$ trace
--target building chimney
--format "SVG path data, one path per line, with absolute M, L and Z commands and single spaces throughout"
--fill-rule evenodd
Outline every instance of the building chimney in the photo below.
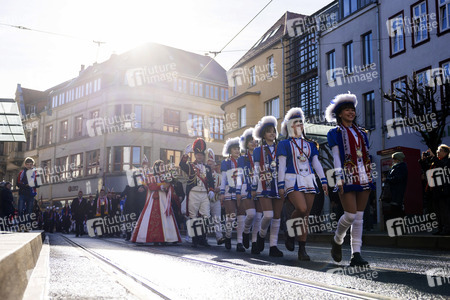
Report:
M 85 65 L 83 64 L 82 63 L 81 68 L 79 72 L 81 74 L 85 69 Z

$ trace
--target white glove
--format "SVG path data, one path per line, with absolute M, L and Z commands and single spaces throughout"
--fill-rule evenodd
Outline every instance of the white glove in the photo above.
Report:
M 208 198 L 209 196 L 209 200 L 212 200 L 210 201 L 214 200 L 215 194 L 213 191 L 209 191 Z

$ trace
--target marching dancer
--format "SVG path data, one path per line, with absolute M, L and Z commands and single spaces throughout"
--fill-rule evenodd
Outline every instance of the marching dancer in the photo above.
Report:
M 235 221 L 233 217 L 237 215 L 237 242 L 236 251 L 241 252 L 246 252 L 243 243 L 242 236 L 244 229 L 245 212 L 241 203 L 237 201 L 236 195 L 241 192 L 236 188 L 243 185 L 238 181 L 242 179 L 238 172 L 238 165 L 237 161 L 240 155 L 239 144 L 239 137 L 227 139 L 222 152 L 223 157 L 227 157 L 228 159 L 222 161 L 221 166 L 221 171 L 222 177 L 220 195 L 221 193 L 221 201 L 223 201 L 226 213 L 226 236 L 225 245 L 226 249 L 231 249 L 231 243 L 232 225 Z
M 206 142 L 201 138 L 197 138 L 194 142 L 192 146 L 196 160 L 192 163 L 188 161 L 188 154 L 192 150 L 187 148 L 185 153 L 182 157 L 179 166 L 188 176 L 186 188 L 187 213 L 190 219 L 196 219 L 199 215 L 203 218 L 210 218 L 210 199 L 214 199 L 214 180 L 212 176 L 211 168 L 207 165 L 205 165 L 205 160 Z M 201 235 L 192 237 L 193 247 L 197 247 L 199 244 L 207 247 L 211 246 L 207 243 L 206 233 L 204 230 Z
M 147 199 L 143 210 L 140 215 L 132 235 L 131 241 L 141 243 L 168 243 L 181 242 L 181 238 L 172 208 L 172 198 L 177 197 L 174 190 L 173 185 L 169 182 L 162 180 L 164 176 L 161 171 L 164 164 L 162 160 L 157 160 L 153 166 L 154 174 L 148 176 L 147 193 Z
M 290 217 L 292 219 L 300 218 L 301 231 L 297 238 L 299 244 L 298 259 L 308 261 L 310 260 L 305 248 L 308 229 L 308 219 L 314 200 L 315 194 L 319 192 L 312 166 L 320 178 L 324 192 L 328 195 L 327 182 L 323 169 L 318 159 L 318 151 L 316 143 L 307 139 L 304 132 L 304 114 L 301 108 L 292 108 L 287 113 L 281 127 L 281 134 L 287 138 L 278 144 L 277 154 L 279 162 L 278 181 L 278 190 L 281 197 L 286 195 L 295 208 Z M 289 251 L 294 251 L 295 247 L 295 237 L 286 237 L 285 243 L 286 247 Z
M 283 253 L 277 248 L 278 237 L 281 220 L 281 215 L 284 199 L 280 199 L 277 187 L 277 157 L 276 159 L 277 145 L 276 140 L 278 136 L 277 128 L 277 121 L 275 117 L 271 116 L 264 116 L 255 127 L 253 134 L 255 140 L 261 141 L 261 145 L 253 151 L 253 155 L 255 166 L 255 170 L 258 181 L 257 196 L 263 211 L 263 217 L 261 221 L 261 227 L 257 237 L 257 245 L 260 252 L 264 251 L 264 244 L 269 226 L 271 227 L 270 232 L 269 245 L 270 243 L 269 255 L 275 257 L 282 257 Z
M 356 122 L 356 116 L 355 109 L 357 105 L 357 99 L 355 95 L 349 93 L 336 96 L 326 110 L 326 118 L 328 122 L 337 122 L 337 127 L 330 130 L 327 135 L 329 147 L 332 149 L 335 171 L 333 176 L 337 181 L 336 189 L 339 188 L 339 196 L 344 210 L 344 214 L 339 220 L 338 225 L 332 243 L 332 247 L 331 254 L 334 260 L 338 262 L 342 260 L 342 244 L 348 228 L 351 227 L 351 243 L 352 257 L 350 263 L 351 266 L 357 266 L 368 265 L 368 262 L 363 259 L 360 254 L 362 242 L 363 222 L 363 216 L 371 190 L 375 188 L 371 176 L 371 163 L 368 150 L 368 140 L 367 135 L 363 128 L 359 127 Z
M 214 189 L 215 197 L 212 199 L 210 199 L 210 206 L 211 218 L 214 224 L 214 231 L 216 239 L 218 245 L 222 245 L 226 240 L 223 236 L 221 224 L 221 201 L 219 200 L 220 196 L 219 195 L 220 191 L 221 179 L 221 175 L 216 171 L 216 167 L 215 156 L 214 152 L 210 147 L 207 152 L 208 154 L 208 164 L 212 171 L 212 175 L 214 179 Z
M 242 197 L 242 199 L 246 214 L 244 223 L 245 225 L 243 235 L 243 246 L 248 249 L 249 248 L 250 230 L 252 227 L 252 243 L 251 254 L 260 254 L 257 245 L 257 235 L 260 229 L 262 213 L 262 209 L 260 204 L 256 197 L 257 180 L 254 175 L 254 170 L 255 170 L 253 158 L 253 152 L 257 145 L 255 140 L 253 138 L 253 128 L 249 128 L 244 131 L 239 141 L 240 149 L 244 154 L 238 158 L 238 168 L 243 170 L 242 188 L 237 187 L 241 192 L 237 196 L 238 203 Z

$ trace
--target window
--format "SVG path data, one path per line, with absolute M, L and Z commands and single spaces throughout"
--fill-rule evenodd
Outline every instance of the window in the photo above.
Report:
M 189 135 L 192 136 L 197 136 L 202 137 L 203 135 L 203 116 L 191 113 L 189 113 L 188 118 L 188 123 L 187 121 Z
M 199 96 L 202 97 L 203 97 L 203 85 L 201 82 L 199 85 Z
M 362 36 L 363 42 L 363 64 L 366 66 L 368 66 L 372 64 L 373 63 L 372 44 L 372 33 L 370 32 Z
M 41 168 L 43 169 L 44 173 L 44 178 L 41 178 L 42 181 L 48 183 L 50 182 L 50 176 L 51 164 L 51 160 L 43 160 L 45 161 L 41 161 Z
M 391 86 L 392 92 L 397 98 L 401 98 L 403 96 L 402 91 L 406 91 L 406 76 L 395 80 L 391 82 Z M 393 118 L 401 117 L 401 113 L 400 112 L 401 108 L 396 103 L 392 102 L 392 114 Z M 405 103 L 402 107 L 403 109 L 407 109 L 407 107 Z
M 173 110 L 169 109 L 165 109 L 164 112 L 164 119 L 163 130 L 169 132 L 179 133 L 180 127 L 180 111 Z
M 53 175 L 52 173 L 53 176 L 56 175 L 60 177 L 58 179 L 64 180 L 62 179 L 67 179 L 69 175 L 68 176 L 69 170 L 69 166 L 68 157 L 66 155 L 65 157 L 57 158 L 56 157 L 55 164 L 55 171 Z
M 427 12 L 427 5 L 425 0 L 416 5 L 411 7 L 412 24 L 411 24 L 413 32 L 413 46 L 420 43 L 424 42 L 428 39 L 428 35 Z
M 425 89 L 425 87 L 429 85 L 431 79 L 430 76 L 430 71 L 428 67 L 427 69 L 416 72 L 415 75 L 417 83 L 418 88 Z
M 46 127 L 45 140 L 44 145 L 51 145 L 52 143 L 53 127 L 53 125 L 50 125 Z
M 142 128 L 142 105 L 136 105 L 134 106 L 135 120 L 135 128 Z
M 356 11 L 358 8 L 357 4 L 357 0 L 343 0 L 343 16 L 345 17 Z
M 194 94 L 194 82 L 190 81 L 190 85 L 189 94 L 192 95 Z
M 364 100 L 365 116 L 365 125 L 366 129 L 374 129 L 375 127 L 375 108 L 374 93 L 373 91 L 363 95 Z
M 239 121 L 239 128 L 245 127 L 246 125 L 246 106 L 245 106 L 238 109 Z
M 401 13 L 389 19 L 389 29 L 390 49 L 390 53 L 391 57 L 404 51 L 405 51 L 405 40 L 404 31 L 403 12 L 401 12 Z
M 71 177 L 74 178 L 82 177 L 83 175 L 83 153 L 79 153 L 70 156 L 70 167 L 69 171 L 71 172 Z
M 78 116 L 76 117 L 75 118 L 74 137 L 80 137 L 82 136 L 82 132 L 83 116 Z
M 327 53 L 327 61 L 329 74 L 328 76 L 328 80 L 333 79 L 335 79 L 335 73 L 334 71 L 336 67 L 335 62 L 335 50 L 331 51 L 332 52 Z
M 278 97 L 265 102 L 265 115 L 268 116 L 272 115 L 273 116 L 278 119 L 279 117 L 279 99 Z
M 309 117 L 314 116 L 319 114 L 319 98 L 318 81 L 318 77 L 316 76 L 296 84 L 290 96 L 292 100 L 290 102 L 290 107 L 301 107 L 304 112 L 305 117 Z
M 94 110 L 96 111 L 91 111 L 90 114 L 90 119 L 99 118 L 99 110 Z
M 99 160 L 100 156 L 100 151 L 99 149 L 87 152 L 86 153 L 87 163 L 87 167 L 86 171 L 87 175 L 89 175 L 98 174 L 100 169 L 100 164 Z
M 36 149 L 37 143 L 37 129 L 33 129 L 32 132 L 32 143 L 31 147 L 33 147 L 30 149 Z
M 219 140 L 223 140 L 224 120 L 220 118 L 210 117 L 209 118 L 209 136 L 210 138 Z
M 161 149 L 161 153 L 160 154 L 161 160 L 162 160 L 167 164 L 173 163 L 176 166 L 178 166 L 180 162 L 182 154 L 182 152 L 177 150 Z
M 447 93 L 445 84 L 448 83 L 450 83 L 450 60 L 445 60 L 447 61 L 440 62 L 440 70 L 439 70 L 441 74 L 440 73 L 441 81 L 440 80 L 441 87 L 441 100 L 444 99 L 445 99 L 446 91 Z M 450 101 L 450 99 L 447 99 L 447 101 Z
M 122 105 L 120 104 L 116 104 L 115 107 L 114 111 L 114 115 L 111 117 L 117 116 L 118 116 L 118 117 L 122 115 Z
M 67 120 L 60 122 L 60 142 L 68 140 L 68 122 Z
M 27 131 L 25 135 L 26 139 L 26 149 L 25 147 L 26 151 L 32 150 L 31 149 L 31 132 L 29 131 Z
M 111 147 L 107 147 L 106 152 L 106 157 L 107 163 L 106 161 L 107 167 L 107 168 L 106 172 L 110 172 L 109 173 L 113 171 L 113 154 L 112 149 Z
M 349 74 L 353 73 L 353 68 L 354 64 L 353 59 L 353 42 L 350 42 L 344 45 L 345 51 L 345 65 L 346 73 Z
M 237 76 L 233 76 L 232 81 L 233 79 L 232 92 L 232 96 L 238 95 L 237 94 L 237 87 L 238 83 Z
M 141 148 L 139 147 L 114 147 L 115 157 L 115 163 L 114 170 L 117 171 L 123 171 L 130 170 L 132 166 L 138 168 L 141 164 Z
M 218 87 L 214 87 L 215 94 L 214 95 L 214 99 L 218 100 L 219 98 L 219 88 Z
M 250 68 L 250 85 L 252 86 L 256 85 L 256 71 L 255 66 L 254 66 Z
M 210 94 L 210 90 L 209 85 L 205 85 L 205 97 L 207 98 L 211 97 L 208 95 Z
M 439 0 L 439 24 L 438 31 L 439 29 L 439 34 L 445 31 L 446 31 L 450 30 L 450 0 Z
M 274 59 L 273 55 L 267 58 L 269 59 L 267 59 L 268 65 L 268 75 L 269 77 L 273 77 L 274 73 L 275 64 L 274 63 Z

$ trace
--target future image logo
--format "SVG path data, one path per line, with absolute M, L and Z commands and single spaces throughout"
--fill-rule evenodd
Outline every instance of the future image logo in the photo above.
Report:
M 426 132 L 430 132 L 438 126 L 437 118 L 435 113 L 431 113 L 426 115 L 416 116 L 409 118 L 396 118 L 390 119 L 386 121 L 387 137 L 390 138 L 401 135 L 404 133 Z
M 447 183 L 450 183 L 450 169 L 446 166 L 443 168 L 438 167 L 440 168 L 431 169 L 426 171 L 426 175 L 428 184 L 431 188 L 438 186 L 441 186 Z
M 91 119 L 86 121 L 87 132 L 90 137 L 100 136 L 106 133 L 131 132 L 133 128 L 138 128 L 138 125 L 136 121 L 136 115 L 133 113 L 120 116 L 97 118 Z
M 126 214 L 121 216 L 107 217 L 102 218 L 100 217 L 89 219 L 86 222 L 89 237 L 101 236 L 107 234 L 112 234 L 126 232 L 131 232 L 136 225 L 137 219 L 136 214 L 132 213 L 130 214 Z
M 443 268 L 434 268 L 427 271 L 426 270 L 427 281 L 429 286 L 432 287 L 441 286 L 444 284 L 449 284 L 450 282 L 450 270 L 447 266 Z
M 345 68 L 338 68 L 330 69 L 326 71 L 327 82 L 330 87 L 340 86 L 344 84 L 348 84 L 364 82 L 364 81 L 371 82 L 378 77 L 378 72 L 375 64 L 373 63 L 367 66 L 352 66 L 352 71 L 350 72 Z
M 390 219 L 386 221 L 386 225 L 389 237 L 393 237 L 400 236 L 409 234 L 413 234 L 419 232 L 431 232 L 438 227 L 437 217 L 435 213 L 427 214 L 426 215 L 409 217 L 399 218 Z

